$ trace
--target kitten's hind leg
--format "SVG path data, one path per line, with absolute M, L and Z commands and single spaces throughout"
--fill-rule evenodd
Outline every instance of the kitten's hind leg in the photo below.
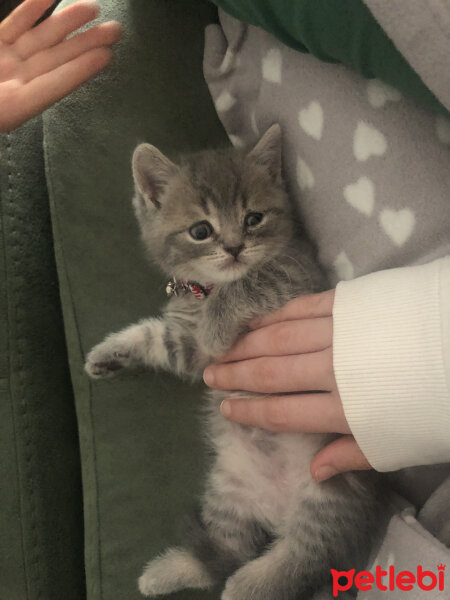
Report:
M 147 565 L 138 581 L 139 590 L 143 595 L 151 598 L 170 593 L 186 588 L 209 589 L 214 583 L 203 564 L 185 548 L 179 547 L 175 547 L 167 549 L 164 554 L 153 560 Z
M 249 516 L 245 517 L 240 516 L 234 511 L 222 506 L 213 507 L 207 504 L 203 510 L 203 514 L 191 519 L 191 523 L 186 536 L 185 544 L 207 569 L 214 581 L 224 583 L 231 574 L 263 552 L 273 538 L 259 522 Z
M 311 598 L 312 594 L 330 581 L 330 568 L 339 570 L 364 569 L 375 530 L 380 524 L 380 509 L 376 497 L 365 492 L 359 497 L 354 490 L 353 496 L 344 481 L 337 479 L 332 482 L 311 486 L 308 493 L 283 523 L 284 536 L 280 531 L 279 537 L 264 554 L 244 565 L 227 580 L 221 600 L 305 600 Z
M 245 564 L 228 579 L 220 600 L 302 600 L 311 597 L 313 591 L 318 588 L 317 581 L 308 581 L 308 573 L 302 571 L 309 561 L 300 548 L 297 540 L 286 538 L 279 540 L 267 551 L 261 556 Z

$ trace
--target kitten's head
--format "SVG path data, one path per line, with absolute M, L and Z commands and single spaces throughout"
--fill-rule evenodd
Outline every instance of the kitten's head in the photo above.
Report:
M 222 283 L 242 278 L 250 270 L 261 265 L 280 252 L 291 239 L 293 230 L 293 218 L 291 206 L 284 188 L 281 173 L 281 143 L 279 125 L 273 125 L 264 135 L 250 153 L 234 150 L 206 151 L 186 157 L 177 166 L 152 145 L 140 144 L 133 154 L 133 173 L 136 186 L 136 193 L 133 202 L 145 245 L 154 259 L 165 272 L 176 277 L 207 283 Z

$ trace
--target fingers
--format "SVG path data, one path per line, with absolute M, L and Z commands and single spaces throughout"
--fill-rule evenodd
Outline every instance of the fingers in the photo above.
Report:
M 21 4 L 0 24 L 0 41 L 11 44 L 15 42 L 19 37 L 33 26 L 36 22 L 53 3 L 54 0 L 26 0 Z
M 266 355 L 275 356 L 294 354 L 301 354 L 323 350 L 331 345 L 332 341 L 333 326 L 331 317 L 322 317 L 315 319 L 307 319 L 291 321 L 284 321 L 254 330 L 245 336 L 228 352 L 220 358 L 221 362 L 237 361 Z
M 0 133 L 7 133 L 23 122 L 20 118 L 20 108 L 17 100 L 18 96 L 18 91 L 20 88 L 20 83 L 16 81 L 11 81 L 13 82 L 0 83 Z
M 331 315 L 334 302 L 335 289 L 324 292 L 300 297 L 289 302 L 282 308 L 269 314 L 262 318 L 252 321 L 251 325 L 252 329 L 256 329 L 281 321 L 287 321 L 301 319 L 307 319 L 321 317 L 326 317 Z
M 121 35 L 121 26 L 114 21 L 101 24 L 71 38 L 55 46 L 39 52 L 27 61 L 25 68 L 25 79 L 29 81 L 45 73 L 47 73 L 73 60 L 92 49 L 111 45 L 119 40 Z
M 16 127 L 26 120 L 40 113 L 49 106 L 75 89 L 85 81 L 92 77 L 109 63 L 112 55 L 111 49 L 102 47 L 86 52 L 79 57 L 63 65 L 52 71 L 34 79 L 22 87 L 16 95 L 15 112 L 16 118 L 12 117 L 13 127 Z
M 313 394 L 294 394 L 286 396 L 265 396 L 249 398 L 228 398 L 222 402 L 221 411 L 226 418 L 232 421 L 265 429 L 276 432 L 308 432 L 312 433 L 327 432 L 350 433 L 349 429 L 340 400 L 335 393 Z
M 19 56 L 24 60 L 28 58 L 39 51 L 55 45 L 62 41 L 71 33 L 97 17 L 99 13 L 99 6 L 94 2 L 89 0 L 76 3 L 54 14 L 35 28 L 31 29 L 22 35 L 16 42 L 15 49 Z
M 349 435 L 340 438 L 331 443 L 318 453 L 312 462 L 310 467 L 312 476 L 318 481 L 323 481 L 337 474 L 353 470 L 366 470 L 372 468 L 362 452 L 353 436 Z
M 216 389 L 241 390 L 264 393 L 281 393 L 305 391 L 331 391 L 337 388 L 334 377 L 331 347 L 325 350 L 309 354 L 274 357 L 264 357 L 230 363 L 209 366 L 205 369 L 204 380 L 207 385 Z

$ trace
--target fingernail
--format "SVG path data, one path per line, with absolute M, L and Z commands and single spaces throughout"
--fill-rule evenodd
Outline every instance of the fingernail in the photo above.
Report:
M 203 379 L 206 385 L 210 386 L 211 388 L 214 384 L 215 380 L 215 375 L 213 370 L 211 367 L 207 367 L 204 371 L 203 375 Z
M 223 400 L 220 406 L 220 411 L 223 416 L 227 418 L 231 415 L 231 403 L 227 400 Z
M 315 471 L 314 476 L 315 480 L 319 482 L 322 481 L 326 480 L 332 477 L 337 474 L 337 472 L 333 467 L 329 466 L 323 466 L 321 467 L 320 467 Z

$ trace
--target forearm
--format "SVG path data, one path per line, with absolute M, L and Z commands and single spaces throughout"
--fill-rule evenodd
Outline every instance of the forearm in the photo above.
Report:
M 370 463 L 381 472 L 416 465 L 450 461 L 450 256 L 426 265 L 380 272 L 338 285 L 333 312 L 334 326 L 333 348 L 335 376 L 347 419 L 353 434 Z

